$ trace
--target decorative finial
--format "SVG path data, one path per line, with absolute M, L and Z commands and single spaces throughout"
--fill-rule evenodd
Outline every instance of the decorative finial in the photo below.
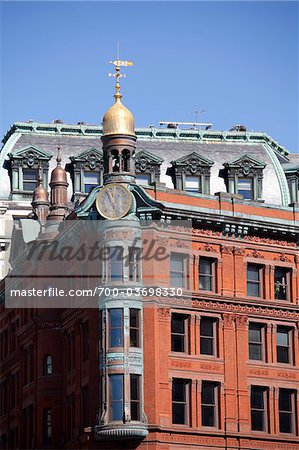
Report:
M 61 163 L 61 159 L 60 150 L 60 146 L 57 146 L 57 155 L 56 159 L 57 163 L 57 167 L 59 165 L 60 167 Z
M 129 67 L 127 66 L 132 66 L 135 64 L 131 61 L 124 61 L 119 59 L 119 43 L 118 41 L 117 54 L 117 59 L 113 61 L 109 61 L 109 63 L 114 65 L 115 67 L 115 73 L 109 73 L 109 77 L 113 77 L 112 76 L 116 78 L 115 92 L 114 97 L 116 102 L 122 98 L 122 94 L 120 92 L 120 87 L 119 78 L 124 77 L 125 79 L 126 75 L 127 74 L 124 74 L 120 73 L 120 67 L 122 66 Z

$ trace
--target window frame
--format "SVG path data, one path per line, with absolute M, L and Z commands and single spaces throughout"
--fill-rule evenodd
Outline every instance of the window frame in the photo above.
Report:
M 250 404 L 251 426 L 251 431 L 255 432 L 264 433 L 269 433 L 269 388 L 266 386 L 251 385 L 250 394 Z M 261 392 L 262 392 L 263 408 L 256 408 L 252 406 L 252 398 L 253 390 L 255 389 Z M 253 411 L 261 412 L 261 413 L 263 417 L 263 429 L 254 429 L 253 426 L 253 420 L 252 415 Z
M 191 425 L 190 421 L 191 417 L 191 379 L 173 378 L 172 381 L 172 424 L 179 426 L 186 427 L 187 425 L 187 427 Z M 181 405 L 183 404 L 184 406 L 184 423 L 179 422 L 179 423 L 174 421 L 174 411 L 175 405 Z M 174 400 L 174 384 L 176 383 L 180 384 L 185 387 L 184 388 L 184 396 L 183 394 L 184 399 L 185 400 L 181 401 Z
M 201 389 L 201 426 L 206 429 L 220 429 L 220 383 L 218 382 L 211 381 L 207 380 L 203 380 L 202 382 Z M 211 405 L 214 409 L 214 425 L 205 425 L 203 424 L 204 420 L 204 413 L 203 408 L 207 407 L 211 407 Z M 214 391 L 213 396 L 214 394 L 214 403 L 204 403 L 203 400 L 203 390 L 205 385 L 209 385 L 213 387 Z
M 190 329 L 189 331 L 190 325 L 190 315 L 179 313 L 174 311 L 171 315 L 171 352 L 176 353 L 180 353 L 189 354 L 190 352 Z M 172 328 L 173 324 L 173 320 L 175 317 L 179 317 L 182 321 L 184 325 L 184 333 L 173 332 Z M 175 347 L 174 342 L 174 336 L 178 336 L 182 338 L 183 342 L 183 347 L 185 349 L 181 351 L 172 349 Z
M 254 200 L 254 177 L 252 176 L 245 176 L 241 177 L 238 177 L 236 181 L 236 193 L 243 196 L 243 199 L 247 201 Z M 250 181 L 250 189 L 239 189 L 239 185 L 240 181 Z M 238 191 L 243 191 L 250 192 L 250 198 L 245 198 L 243 194 Z
M 116 348 L 123 348 L 124 346 L 124 309 L 122 308 L 108 308 L 108 345 L 109 349 Z M 111 326 L 111 311 L 121 311 L 121 326 Z M 111 338 L 112 334 L 112 330 L 115 330 L 113 329 L 120 330 L 121 330 L 121 345 L 116 346 L 112 346 L 111 343 L 112 339 Z
M 295 435 L 296 433 L 296 390 L 292 389 L 283 388 L 279 388 L 278 403 L 278 422 L 279 432 L 280 434 L 289 435 Z M 291 411 L 285 410 L 281 410 L 280 407 L 280 396 L 282 392 L 283 391 L 287 392 L 290 396 L 290 399 Z M 290 425 L 291 423 L 291 431 L 289 432 L 285 431 L 281 431 L 281 413 L 284 414 L 290 414 L 291 416 Z
M 130 374 L 130 413 L 131 421 L 140 421 L 141 419 L 141 375 L 139 374 Z M 137 398 L 135 399 L 132 398 L 132 390 L 133 392 L 132 386 L 132 382 L 134 379 L 138 381 L 136 385 L 137 389 Z M 132 418 L 132 404 L 137 405 L 137 418 Z
M 45 376 L 49 376 L 53 375 L 53 358 L 51 354 L 48 353 L 44 355 L 43 360 L 43 375 Z M 50 357 L 51 361 L 49 363 L 48 360 Z
M 286 325 L 280 324 L 276 326 L 276 361 L 278 364 L 282 364 L 293 365 L 294 363 L 294 357 L 293 353 L 294 349 L 294 328 Z M 277 340 L 278 342 L 277 336 L 278 338 L 279 329 L 283 329 L 287 331 L 288 343 L 288 345 L 278 345 Z M 278 361 L 278 347 L 287 348 L 288 350 L 288 362 L 280 361 Z
M 212 292 L 216 293 L 217 291 L 217 259 L 205 256 L 199 256 L 198 267 L 198 287 L 200 291 L 208 292 Z M 209 275 L 210 274 L 201 273 L 201 262 L 203 261 L 208 261 L 211 268 L 211 274 Z M 210 279 L 211 289 L 204 289 L 200 287 L 201 283 L 201 276 L 205 278 L 209 278 Z
M 169 261 L 169 265 L 170 287 L 172 287 L 176 289 L 183 289 L 188 290 L 189 288 L 189 262 L 190 258 L 189 254 L 185 253 L 175 252 L 171 252 L 170 254 Z M 171 260 L 172 256 L 178 256 L 181 258 L 182 266 L 183 270 L 172 270 L 171 265 L 172 261 Z M 182 278 L 182 285 L 177 286 L 173 285 L 173 281 L 172 277 L 174 276 L 174 279 L 177 279 L 177 274 L 182 275 L 181 280 Z
M 290 302 L 291 300 L 291 282 L 292 278 L 291 273 L 292 275 L 292 269 L 289 267 L 279 266 L 275 266 L 274 271 L 274 296 L 275 300 L 278 300 Z M 280 284 L 280 288 L 285 286 L 286 290 L 285 298 L 278 298 L 276 295 L 276 288 L 277 290 L 276 284 L 276 280 L 275 282 L 276 276 L 275 274 L 276 270 L 281 270 L 285 271 L 286 275 L 286 283 L 284 284 Z
M 141 348 L 140 324 L 141 318 L 141 310 L 137 308 L 129 308 L 129 331 L 130 347 L 133 348 Z M 131 322 L 133 310 L 137 312 L 137 325 L 135 326 L 132 325 Z M 137 340 L 136 338 L 137 344 L 135 345 L 131 345 L 132 343 L 132 331 L 136 331 L 136 332 Z
M 200 338 L 199 347 L 200 354 L 204 357 L 212 357 L 216 358 L 219 356 L 218 352 L 219 348 L 218 341 L 218 335 L 219 319 L 215 317 L 209 316 L 201 316 L 200 319 L 200 323 L 199 328 L 200 326 L 199 334 Z M 202 321 L 205 321 L 203 320 L 208 320 L 212 322 L 212 326 L 213 334 L 212 336 L 203 335 L 202 332 Z M 203 353 L 202 350 L 202 339 L 207 339 L 212 340 L 212 344 L 213 352 L 211 353 Z
M 263 299 L 264 297 L 264 267 L 263 265 L 251 262 L 247 262 L 246 277 L 246 291 L 247 297 Z M 258 281 L 254 280 L 249 280 L 248 277 L 248 270 L 250 266 L 256 268 L 258 273 L 259 278 Z M 250 283 L 253 284 L 253 283 L 258 285 L 259 291 L 259 295 L 257 296 L 251 295 L 250 296 L 248 287 Z
M 108 395 L 109 401 L 109 422 L 114 422 L 123 423 L 124 419 L 124 403 L 125 405 L 124 390 L 125 386 L 124 385 L 124 381 L 125 381 L 123 373 L 113 373 L 108 375 L 109 383 Z M 111 393 L 112 382 L 111 384 L 112 377 L 121 377 L 122 384 L 121 382 L 122 389 L 121 387 L 122 393 L 122 399 L 120 399 L 112 400 L 112 391 Z M 121 403 L 122 417 L 122 419 L 113 419 L 113 404 L 115 403 Z
M 267 324 L 258 322 L 252 321 L 248 323 L 248 357 L 249 361 L 255 361 L 255 363 L 259 361 L 262 362 L 266 363 L 267 361 L 267 357 L 266 336 L 266 325 Z M 260 328 L 261 337 L 261 341 L 254 341 L 250 340 L 250 328 L 251 326 L 255 326 Z M 255 345 L 259 345 L 261 348 L 261 359 L 257 359 L 253 358 L 250 357 L 250 346 L 251 344 L 257 346 Z

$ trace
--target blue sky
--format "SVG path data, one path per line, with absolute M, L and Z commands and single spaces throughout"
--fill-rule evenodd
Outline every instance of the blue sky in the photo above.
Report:
M 123 102 L 134 113 L 136 126 L 158 125 L 160 121 L 195 121 L 194 110 L 206 109 L 198 118 L 213 123 L 213 129 L 226 130 L 235 124 L 245 124 L 248 130 L 266 132 L 292 152 L 298 152 L 298 2 L 204 2 L 1 2 L 1 136 L 13 122 L 31 119 L 42 122 L 49 122 L 58 118 L 67 123 L 101 123 L 104 112 L 113 102 L 114 81 L 106 75 L 112 69 L 107 62 L 116 56 L 116 42 L 120 40 L 120 57 L 135 61 L 135 67 L 126 69 L 127 78 L 122 81 Z

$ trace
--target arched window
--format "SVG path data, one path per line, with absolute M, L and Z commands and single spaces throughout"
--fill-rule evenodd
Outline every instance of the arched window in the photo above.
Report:
M 53 363 L 52 356 L 48 354 L 44 356 L 43 365 L 43 374 L 46 375 L 51 375 L 53 372 Z

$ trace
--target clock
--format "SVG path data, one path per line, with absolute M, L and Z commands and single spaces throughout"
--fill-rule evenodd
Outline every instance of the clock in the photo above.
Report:
M 96 201 L 96 207 L 100 215 L 107 219 L 116 220 L 121 218 L 128 214 L 132 206 L 132 201 L 133 201 L 131 192 L 124 186 L 116 183 L 112 183 L 103 187 L 97 196 Z

